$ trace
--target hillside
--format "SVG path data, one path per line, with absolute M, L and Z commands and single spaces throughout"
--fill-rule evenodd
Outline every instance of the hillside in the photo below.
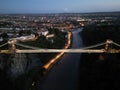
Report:
M 106 89 L 115 90 L 119 90 L 120 88 L 120 84 L 119 86 L 120 80 L 120 55 L 118 54 L 110 54 L 106 53 L 100 54 L 92 54 L 88 53 L 90 54 L 82 54 L 81 58 L 80 67 L 80 90 L 108 90 Z M 110 39 L 114 41 L 115 42 L 119 43 L 120 41 L 120 26 L 118 25 L 99 25 L 101 26 L 95 25 L 91 25 L 93 26 L 88 26 L 84 28 L 83 32 L 81 33 L 83 40 L 85 46 L 93 45 L 98 43 L 106 41 L 106 39 Z M 113 46 L 113 48 L 119 49 L 118 48 Z

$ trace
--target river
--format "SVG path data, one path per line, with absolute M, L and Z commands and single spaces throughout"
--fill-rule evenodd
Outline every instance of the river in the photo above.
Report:
M 79 72 L 80 56 L 82 54 L 72 53 L 65 53 L 59 62 L 54 66 L 53 67 L 49 72 L 45 80 L 43 81 L 42 86 L 42 87 L 38 85 L 36 85 L 36 89 L 34 90 L 39 90 L 40 88 L 38 87 L 41 87 L 41 90 L 78 90 L 79 82 L 78 84 L 79 78 Z M 81 48 L 83 45 L 82 40 L 79 34 L 80 31 L 81 33 L 82 29 L 77 29 L 72 32 L 73 33 L 73 37 L 72 44 L 71 48 Z

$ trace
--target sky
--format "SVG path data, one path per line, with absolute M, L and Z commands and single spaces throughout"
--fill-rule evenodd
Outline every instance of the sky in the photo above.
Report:
M 116 11 L 120 11 L 120 0 L 0 0 L 0 14 L 5 13 L 78 13 L 95 12 L 105 12 Z

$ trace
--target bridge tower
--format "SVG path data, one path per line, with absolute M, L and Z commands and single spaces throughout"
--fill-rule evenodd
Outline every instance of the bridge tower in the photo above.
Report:
M 9 49 L 10 53 L 15 53 L 16 49 L 15 42 L 16 44 L 16 40 L 14 39 L 12 40 L 10 40 L 8 41 L 9 45 Z
M 108 52 L 109 52 L 109 51 L 111 48 L 113 41 L 109 39 L 106 40 L 105 51 Z

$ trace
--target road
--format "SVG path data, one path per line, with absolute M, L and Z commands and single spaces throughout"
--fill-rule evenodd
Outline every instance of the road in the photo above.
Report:
M 81 54 L 71 53 L 65 53 L 59 62 L 51 69 L 46 78 L 43 82 L 42 85 L 41 90 L 78 90 L 78 83 L 79 77 L 78 75 L 79 71 L 80 55 Z M 73 40 L 71 49 L 72 48 L 78 48 L 82 47 L 82 40 L 79 35 L 79 32 L 82 30 L 80 29 L 73 31 Z

